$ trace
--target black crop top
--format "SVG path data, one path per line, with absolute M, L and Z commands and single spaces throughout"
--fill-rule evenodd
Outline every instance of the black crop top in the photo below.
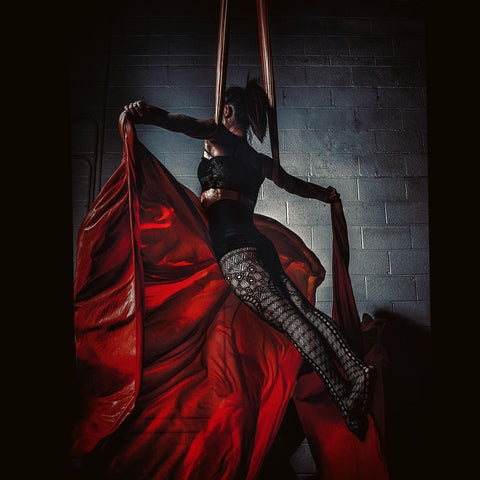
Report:
M 207 158 L 203 157 L 198 167 L 197 174 L 203 192 L 212 188 L 219 188 L 237 191 L 252 201 L 251 205 L 235 200 L 220 200 L 214 203 L 205 210 L 209 223 L 209 230 L 216 256 L 219 260 L 225 253 L 238 248 L 249 246 L 261 246 L 265 244 L 266 239 L 255 227 L 253 221 L 253 211 L 258 195 L 260 187 L 273 161 L 267 155 L 258 155 L 258 168 L 235 156 L 222 156 Z
M 237 191 L 255 203 L 257 199 L 259 190 L 264 178 L 263 169 L 263 161 L 258 169 L 254 167 L 250 164 L 234 156 L 220 156 L 207 158 L 204 155 L 198 167 L 197 174 L 203 192 L 212 188 L 219 188 Z

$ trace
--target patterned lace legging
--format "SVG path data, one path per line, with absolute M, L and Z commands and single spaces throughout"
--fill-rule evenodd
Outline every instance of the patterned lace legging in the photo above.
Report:
M 359 360 L 347 344 L 336 323 L 328 316 L 314 307 L 304 296 L 285 273 L 275 251 L 266 253 L 255 247 L 244 247 L 228 252 L 219 261 L 220 267 L 225 278 L 235 294 L 260 317 L 276 329 L 286 335 L 303 357 L 317 373 L 325 384 L 344 418 L 348 428 L 360 438 L 364 437 L 368 423 L 364 411 L 368 393 L 371 370 Z

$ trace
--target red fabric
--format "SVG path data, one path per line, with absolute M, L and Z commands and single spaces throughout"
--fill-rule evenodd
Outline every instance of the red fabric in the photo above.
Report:
M 355 302 L 348 270 L 349 260 L 349 247 L 346 223 L 341 202 L 331 203 L 331 212 L 333 236 L 332 263 L 333 293 L 332 318 L 340 325 L 345 336 L 356 353 L 368 364 L 376 367 L 377 376 L 372 401 L 372 416 L 369 415 L 369 427 L 366 439 L 362 443 L 345 428 L 344 421 L 321 381 L 316 374 L 300 376 L 294 395 L 295 404 L 321 478 L 332 480 L 380 480 L 388 478 L 387 466 L 383 456 L 382 449 L 384 426 L 383 378 L 381 374 L 383 367 L 383 355 L 375 341 L 365 349 L 361 330 L 372 328 L 370 322 L 361 325 Z
M 95 200 L 79 231 L 75 285 L 75 315 L 77 375 L 81 382 L 82 415 L 74 431 L 73 453 L 80 457 L 91 452 L 101 452 L 110 473 L 122 473 L 122 478 L 175 480 L 254 479 L 281 423 L 289 399 L 293 396 L 320 473 L 328 472 L 328 479 L 386 480 L 387 474 L 376 429 L 370 428 L 366 442 L 360 442 L 350 433 L 315 375 L 303 375 L 296 381 L 302 359 L 287 339 L 258 318 L 232 294 L 223 279 L 211 249 L 206 223 L 198 198 L 174 179 L 169 173 L 137 139 L 133 126 L 128 122 L 119 126 L 125 142 L 122 162 Z M 297 236 L 274 220 L 256 214 L 256 226 L 274 242 L 286 272 L 312 302 L 325 271 L 316 257 Z
M 314 459 L 321 478 L 336 480 L 379 480 L 388 478 L 387 463 L 383 460 L 382 445 L 384 429 L 382 360 L 377 343 L 373 343 L 368 350 L 363 347 L 362 329 L 348 272 L 349 256 L 349 249 L 346 223 L 341 202 L 331 203 L 333 238 L 332 265 L 333 293 L 332 318 L 340 325 L 348 341 L 359 357 L 364 359 L 366 363 L 376 367 L 377 375 L 372 402 L 372 416 L 369 415 L 369 427 L 365 441 L 361 442 L 346 429 L 343 419 L 318 376 L 313 374 L 300 376 L 294 395 L 295 404 Z M 370 323 L 366 322 L 365 327 L 370 329 Z
M 349 247 L 346 222 L 341 202 L 336 202 L 331 204 L 331 212 L 333 236 L 332 263 L 333 295 L 332 318 L 340 325 L 350 345 L 358 356 L 362 357 L 363 353 L 363 346 L 360 320 L 356 306 L 348 270 L 349 262 Z

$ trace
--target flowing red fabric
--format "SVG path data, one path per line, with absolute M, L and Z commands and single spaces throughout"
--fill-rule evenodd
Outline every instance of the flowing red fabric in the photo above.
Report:
M 280 426 L 289 400 L 294 400 L 321 477 L 331 480 L 385 480 L 388 476 L 377 427 L 372 423 L 365 441 L 361 443 L 347 428 L 316 374 L 299 375 L 302 358 L 286 338 L 261 320 L 232 293 L 224 281 L 212 251 L 205 218 L 198 197 L 175 180 L 172 176 L 138 139 L 134 127 L 121 115 L 120 131 L 124 139 L 124 149 L 121 163 L 95 200 L 81 226 L 78 237 L 75 285 L 75 319 L 77 370 L 82 413 L 74 430 L 73 454 L 80 458 L 94 452 L 103 459 L 107 474 L 118 478 L 160 480 L 254 480 Z M 256 226 L 275 243 L 285 270 L 310 301 L 314 302 L 316 289 L 326 275 L 322 265 L 299 237 L 276 221 L 260 215 L 255 215 Z M 353 299 L 348 272 L 348 259 L 334 263 L 335 292 L 343 301 L 335 303 L 334 314 L 350 331 L 348 339 L 358 341 L 361 336 L 358 314 L 351 316 Z M 339 231 L 343 247 L 349 248 L 344 224 Z M 333 219 L 343 216 L 340 203 L 332 206 Z

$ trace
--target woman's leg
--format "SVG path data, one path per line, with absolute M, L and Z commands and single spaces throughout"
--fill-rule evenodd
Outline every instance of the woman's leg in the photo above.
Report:
M 279 278 L 286 291 L 288 296 L 294 304 L 315 328 L 319 331 L 334 353 L 337 360 L 343 370 L 349 381 L 351 386 L 350 393 L 346 401 L 347 408 L 352 409 L 358 408 L 363 409 L 367 407 L 370 391 L 373 372 L 373 367 L 365 365 L 355 354 L 347 343 L 337 324 L 328 315 L 317 309 L 309 302 L 284 271 L 280 268 Z
M 227 253 L 219 261 L 223 275 L 237 296 L 253 310 L 256 314 L 289 338 L 303 357 L 307 360 L 324 382 L 343 416 L 350 430 L 360 438 L 364 437 L 368 423 L 362 409 L 351 401 L 352 391 L 352 384 L 345 379 L 333 358 L 348 355 L 344 351 L 351 351 L 337 331 L 326 328 L 319 329 L 309 318 L 299 307 L 305 309 L 296 290 L 287 282 L 283 278 L 284 273 L 277 259 L 278 265 L 272 262 L 272 255 L 268 255 L 268 260 L 263 262 L 256 247 L 245 247 Z M 295 297 L 295 302 L 291 297 L 293 293 Z M 327 342 L 324 331 L 329 338 Z M 315 323 L 319 321 L 315 316 Z M 334 341 L 329 337 L 335 337 Z

